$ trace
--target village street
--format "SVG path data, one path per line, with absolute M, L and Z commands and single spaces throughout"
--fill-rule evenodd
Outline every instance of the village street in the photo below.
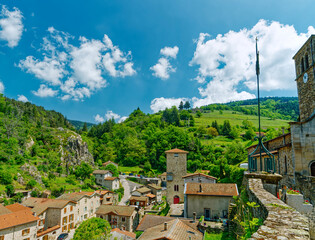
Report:
M 126 203 L 129 199 L 131 197 L 131 193 L 137 186 L 141 186 L 142 185 L 126 180 L 127 176 L 128 175 L 119 175 L 120 181 L 124 189 L 124 195 L 122 199 L 121 200 L 118 205 L 126 205 Z

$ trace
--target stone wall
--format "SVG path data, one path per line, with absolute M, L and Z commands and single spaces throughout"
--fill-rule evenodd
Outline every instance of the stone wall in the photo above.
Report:
M 295 239 L 306 240 L 310 239 L 310 235 L 309 224 L 308 219 L 292 208 L 290 207 L 267 191 L 263 188 L 262 179 L 249 178 L 247 187 L 248 187 L 249 200 L 256 202 L 261 206 L 254 209 L 254 215 L 255 217 L 264 219 L 264 224 L 260 226 L 257 232 L 253 234 L 250 240 L 272 239 L 287 240 Z
M 302 194 L 288 194 L 287 192 L 286 197 L 286 203 L 290 206 L 294 208 L 299 212 L 303 214 L 307 215 L 311 213 L 313 209 L 313 205 L 311 204 L 305 204 L 304 202 L 304 198 Z

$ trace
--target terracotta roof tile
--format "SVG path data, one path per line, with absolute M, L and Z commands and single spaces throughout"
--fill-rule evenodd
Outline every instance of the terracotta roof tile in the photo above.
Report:
M 146 214 L 142 219 L 139 224 L 137 228 L 136 227 L 136 231 L 144 231 L 149 228 L 153 227 L 157 225 L 162 224 L 165 222 L 166 222 L 176 219 L 173 217 L 168 217 L 164 216 L 152 215 Z
M 14 203 L 16 204 L 13 204 L 5 206 L 5 208 L 6 208 L 12 212 L 17 212 L 23 210 L 27 210 L 31 211 L 31 208 L 24 206 L 18 203 Z
M 0 230 L 10 228 L 16 226 L 25 224 L 33 222 L 35 222 L 40 219 L 39 218 L 34 216 L 32 212 L 28 210 L 23 210 L 15 212 L 14 212 L 7 214 L 1 215 L 0 220 Z
M 111 212 L 117 215 L 122 216 L 130 216 L 134 213 L 135 209 L 135 207 L 127 206 L 106 205 L 102 205 L 97 209 L 96 214 L 98 214 L 105 215 Z
M 176 148 L 174 149 L 170 149 L 172 150 L 165 151 L 165 153 L 187 153 L 188 155 L 189 152 Z
M 146 229 L 142 235 L 137 239 L 142 240 L 151 240 L 162 239 L 181 240 L 185 239 L 198 240 L 202 240 L 203 238 L 203 234 L 197 230 L 189 226 L 179 219 L 173 219 L 175 220 L 168 221 L 167 224 L 167 230 L 164 230 L 164 223 Z
M 218 179 L 212 176 L 207 175 L 202 173 L 190 173 L 192 174 L 188 174 L 182 177 L 183 178 L 191 177 L 196 176 L 202 176 L 207 178 L 216 179 Z
M 70 203 L 70 202 L 75 203 L 74 201 L 68 200 L 57 199 L 39 198 L 31 198 L 33 197 L 26 199 L 22 204 L 28 207 L 31 207 L 33 212 L 35 212 L 38 216 L 49 208 L 56 208 L 61 209 L 65 207 L 66 205 Z
M 59 224 L 58 226 L 57 224 L 56 226 L 49 228 L 44 231 L 37 234 L 37 237 L 39 237 L 51 232 L 56 230 L 60 228 Z
M 184 194 L 191 195 L 198 195 L 217 196 L 237 196 L 238 194 L 238 189 L 236 184 L 220 183 L 186 183 L 185 187 L 185 191 Z
M 113 229 L 112 228 L 111 232 L 118 232 L 119 233 L 135 239 L 136 238 L 136 234 L 132 232 L 121 230 L 117 228 Z
M 157 196 L 155 195 L 150 193 L 150 194 L 145 195 L 150 198 L 155 198 Z

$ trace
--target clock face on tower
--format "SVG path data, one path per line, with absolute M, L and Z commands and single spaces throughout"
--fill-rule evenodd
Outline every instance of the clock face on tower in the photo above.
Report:
M 308 80 L 308 74 L 306 72 L 303 76 L 303 80 L 305 84 Z

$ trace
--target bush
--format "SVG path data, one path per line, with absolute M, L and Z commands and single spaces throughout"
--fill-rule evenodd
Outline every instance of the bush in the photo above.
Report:
M 37 182 L 33 179 L 29 181 L 26 185 L 27 189 L 32 189 L 36 186 Z
M 4 171 L 0 171 L 0 183 L 4 185 L 12 184 L 13 181 L 12 176 L 10 173 Z

